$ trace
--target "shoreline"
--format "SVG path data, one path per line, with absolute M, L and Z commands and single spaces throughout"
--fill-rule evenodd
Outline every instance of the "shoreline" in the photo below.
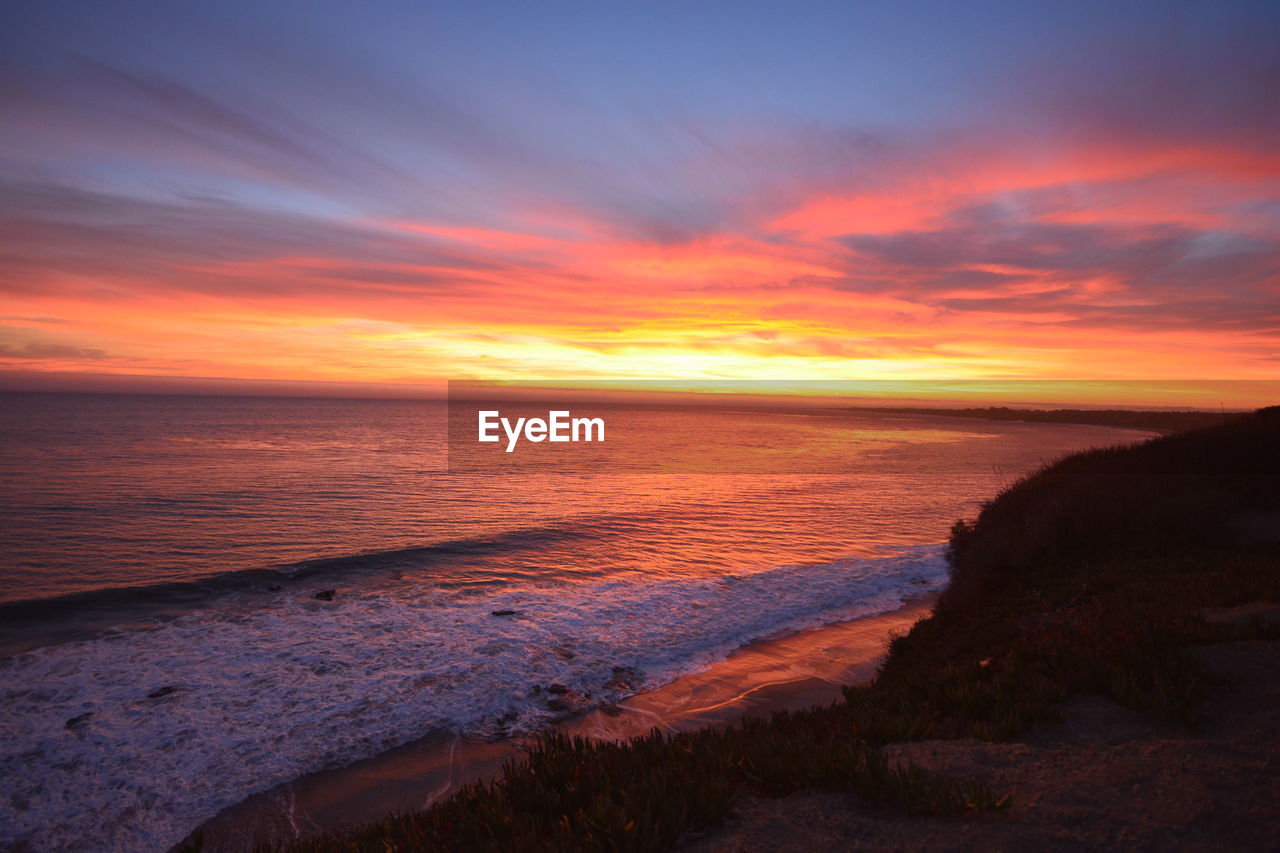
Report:
M 828 704 L 841 698 L 841 686 L 872 681 L 887 650 L 887 639 L 930 614 L 939 594 L 929 593 L 908 598 L 895 610 L 747 643 L 713 666 L 633 696 L 613 706 L 594 709 L 555 724 L 551 730 L 599 740 L 623 740 L 658 728 L 668 733 L 727 725 L 741 718 Z M 468 783 L 496 778 L 506 762 L 520 758 L 531 737 L 490 741 L 439 731 L 346 766 L 313 772 L 248 797 L 199 825 L 174 850 L 201 834 L 208 853 L 242 851 L 260 844 L 279 844 L 377 820 L 389 813 L 421 809 L 444 799 Z

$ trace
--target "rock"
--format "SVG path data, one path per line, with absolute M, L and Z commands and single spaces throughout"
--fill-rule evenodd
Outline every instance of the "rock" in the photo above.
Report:
M 496 617 L 507 616 L 511 616 L 518 615 L 521 611 L 511 610 L 495 610 L 491 612 L 491 615 Z
M 172 694 L 180 688 L 171 685 L 158 688 L 148 693 L 147 697 L 151 699 L 158 699 Z
M 590 708 L 592 703 L 590 695 L 581 693 L 559 684 L 554 684 L 547 688 L 545 692 L 551 695 L 546 700 L 545 705 L 548 710 L 558 713 L 573 713 L 582 712 Z
M 643 673 L 631 667 L 613 667 L 611 676 L 603 685 L 605 689 L 627 692 L 636 692 L 645 679 Z
M 280 591 L 284 588 L 278 584 L 271 584 L 268 588 L 269 591 L 274 592 Z
M 86 712 L 86 713 L 76 716 L 67 720 L 63 727 L 69 730 L 75 730 L 83 726 L 92 718 L 94 712 Z
M 336 594 L 336 590 L 332 589 L 327 589 L 315 593 L 314 598 L 319 600 L 328 601 L 332 601 Z

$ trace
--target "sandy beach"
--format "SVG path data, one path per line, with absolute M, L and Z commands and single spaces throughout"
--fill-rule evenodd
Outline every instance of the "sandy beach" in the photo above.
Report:
M 670 732 L 727 724 L 742 717 L 829 703 L 839 699 L 841 686 L 870 680 L 884 656 L 887 637 L 905 631 L 929 612 L 937 596 L 927 595 L 912 599 L 894 611 L 750 643 L 712 667 L 610 706 L 568 718 L 557 727 L 567 733 L 617 741 L 657 728 Z M 504 763 L 521 758 L 524 742 L 517 740 L 487 741 L 440 732 L 341 768 L 313 773 L 249 798 L 217 815 L 191 834 L 204 836 L 205 851 L 240 851 L 262 843 L 275 844 L 381 819 L 385 814 L 423 808 L 441 800 L 468 782 L 497 777 Z

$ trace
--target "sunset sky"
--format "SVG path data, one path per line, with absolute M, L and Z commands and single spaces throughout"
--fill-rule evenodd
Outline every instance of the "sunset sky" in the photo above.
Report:
M 1273 3 L 741 3 L 97 2 L 5 2 L 0 273 L 0 372 L 9 384 L 99 374 L 335 383 L 334 387 L 430 388 L 449 378 L 862 379 L 1001 378 L 1280 379 L 1280 5 Z

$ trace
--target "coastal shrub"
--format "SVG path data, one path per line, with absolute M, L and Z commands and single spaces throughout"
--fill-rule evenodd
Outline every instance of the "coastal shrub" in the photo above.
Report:
M 1272 407 L 1216 427 L 1161 437 L 1136 446 L 1095 449 L 1064 458 L 1014 483 L 986 506 L 974 523 L 957 524 L 952 530 L 949 552 L 955 582 L 945 596 L 953 599 L 990 593 L 994 583 L 1016 583 L 1027 570 L 1128 554 L 1170 554 L 1182 550 L 1230 548 L 1240 536 L 1233 526 L 1248 511 L 1280 511 L 1280 407 Z
M 826 741 L 813 726 L 792 727 L 790 716 L 783 714 L 739 726 L 667 735 L 657 731 L 622 744 L 551 734 L 542 738 L 523 761 L 509 763 L 498 782 L 471 784 L 431 810 L 392 816 L 359 829 L 293 844 L 291 851 L 565 851 L 576 850 L 653 851 L 670 849 L 685 834 L 714 825 L 727 814 L 740 790 L 749 785 L 764 793 L 780 794 L 815 786 L 855 791 L 873 801 L 919 813 L 952 814 L 1003 808 L 1007 804 L 979 780 L 948 780 L 909 765 L 891 766 L 879 749 L 849 739 Z

